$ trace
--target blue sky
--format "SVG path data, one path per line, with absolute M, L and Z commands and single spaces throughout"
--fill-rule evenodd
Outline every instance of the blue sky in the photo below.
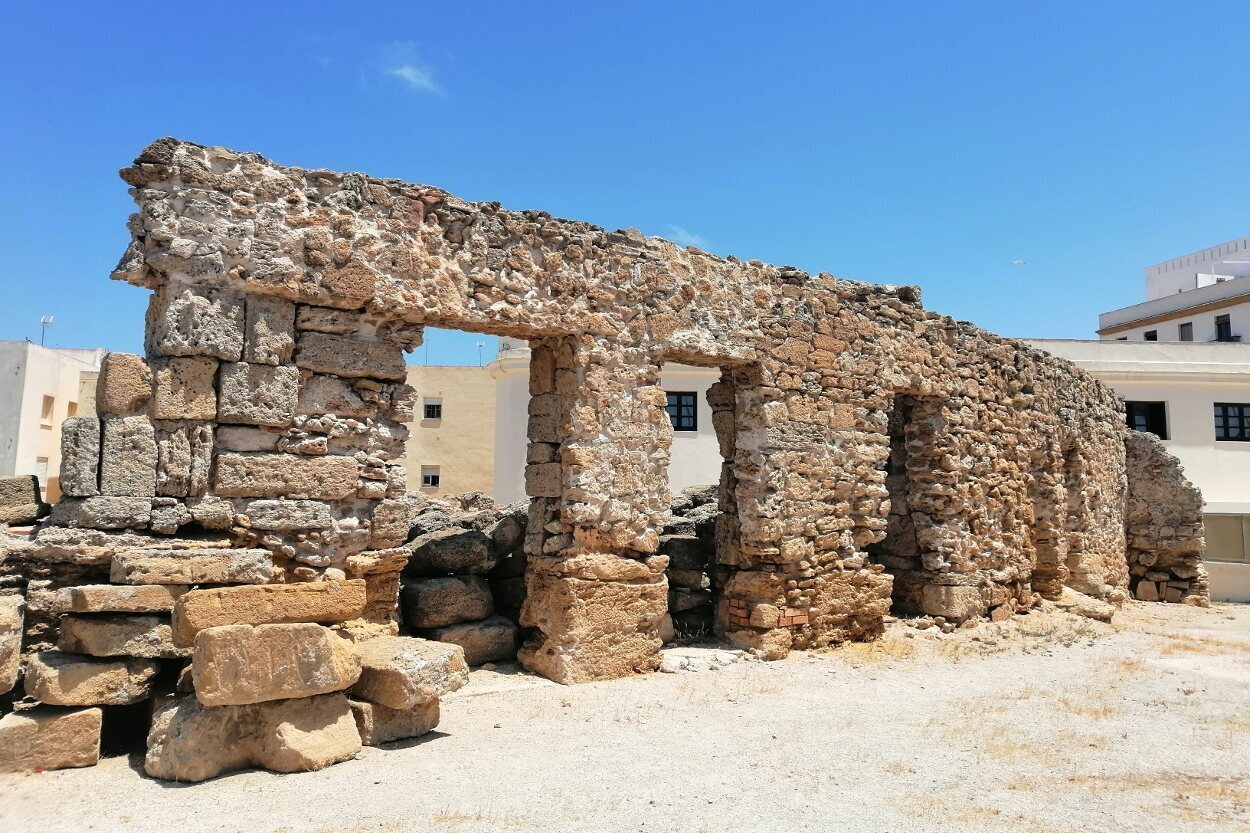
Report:
M 1091 337 L 1098 312 L 1143 300 L 1143 266 L 1250 232 L 1250 65 L 1240 42 L 1250 20 L 1250 3 L 1049 2 L 682 3 L 304 4 L 4 4 L 0 12 L 0 156 L 6 192 L 0 210 L 4 303 L 0 307 L 0 339 L 39 338 L 39 316 L 55 315 L 47 343 L 140 351 L 145 291 L 106 280 L 127 240 L 125 221 L 134 206 L 116 172 L 152 139 L 166 135 L 262 153 L 283 163 L 369 172 L 444 187 L 460 195 L 664 236 L 714 251 L 878 282 L 920 283 L 927 306 L 1011 336 Z M 477 336 L 431 338 L 429 362 L 477 364 Z

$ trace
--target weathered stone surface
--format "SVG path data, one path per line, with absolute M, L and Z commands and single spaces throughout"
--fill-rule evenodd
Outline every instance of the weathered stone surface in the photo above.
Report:
M 343 336 L 312 332 L 301 332 L 298 338 L 295 362 L 298 367 L 320 373 L 326 373 L 343 377 L 364 377 L 388 380 L 402 381 L 407 377 L 402 348 L 386 342 L 368 342 Z
M 227 499 L 213 496 L 187 499 L 187 507 L 194 521 L 206 529 L 229 529 L 233 523 L 234 511 L 233 503 Z
M 0 523 L 22 524 L 31 522 L 47 513 L 49 507 L 42 502 L 38 480 L 35 476 L 0 477 Z
M 24 620 L 24 599 L 20 595 L 0 596 L 0 695 L 6 694 L 14 688 L 19 674 L 21 657 L 21 648 Z
M 208 358 L 182 358 L 154 362 L 155 384 L 153 415 L 157 420 L 214 420 L 217 414 L 217 400 L 215 383 L 218 361 Z
M 479 620 L 491 616 L 495 610 L 489 584 L 481 576 L 454 576 L 407 581 L 404 585 L 400 594 L 404 621 L 411 628 L 435 628 L 462 622 Z
M 438 699 L 431 699 L 409 710 L 396 710 L 380 704 L 362 700 L 348 699 L 363 746 L 377 746 L 394 741 L 422 736 L 437 727 L 440 717 L 440 704 Z
M 103 530 L 113 529 L 142 528 L 149 524 L 152 511 L 152 501 L 150 497 L 97 496 L 81 498 L 63 498 L 54 505 L 49 522 L 56 526 L 79 527 Z
M 353 580 L 277 585 L 245 585 L 237 587 L 193 590 L 180 597 L 175 606 L 173 621 L 178 645 L 192 645 L 196 633 L 206 628 L 232 624 L 297 623 L 301 622 L 328 623 L 342 622 L 361 617 L 365 608 L 366 598 L 364 580 Z
M 370 547 L 381 549 L 400 546 L 406 541 L 410 531 L 413 514 L 413 508 L 406 500 L 384 499 L 374 507 L 371 519 L 370 536 Z
M 124 551 L 113 555 L 109 579 L 117 584 L 148 585 L 229 584 L 266 584 L 274 579 L 274 570 L 271 553 L 263 549 L 240 549 L 207 548 L 203 549 L 148 549 Z
M 301 305 L 298 310 L 296 324 L 297 329 L 333 334 L 344 335 L 356 333 L 361 325 L 359 316 L 350 311 L 324 307 Z
M 154 428 L 146 416 L 108 417 L 104 419 L 99 486 L 101 495 L 114 496 L 153 497 L 156 493 L 157 451 Z
M 341 456 L 309 457 L 283 454 L 220 454 L 217 461 L 214 489 L 217 495 L 243 497 L 261 497 L 284 496 L 332 500 L 355 496 L 358 465 L 353 458 Z
M 172 425 L 164 423 L 157 427 L 156 435 L 158 455 L 156 485 L 156 493 L 162 496 L 185 497 L 198 497 L 203 495 L 207 488 L 213 449 L 213 432 L 210 424 L 182 424 Z
M 1115 606 L 1107 602 L 1093 598 L 1068 588 L 1064 588 L 1059 599 L 1055 601 L 1056 606 L 1074 614 L 1099 621 L 1110 622 L 1116 610 Z
M 96 387 L 96 413 L 100 415 L 135 415 L 144 412 L 152 395 L 152 372 L 143 357 L 125 353 L 107 353 L 102 360 Z
M 172 611 L 176 599 L 189 589 L 184 585 L 143 585 L 133 586 L 109 584 L 105 585 L 81 585 L 65 589 L 67 599 L 66 612 L 87 613 L 168 613 Z
M 270 426 L 285 426 L 290 424 L 294 415 L 298 395 L 299 371 L 293 366 L 271 366 L 266 364 L 226 363 L 221 366 L 219 381 L 218 418 L 223 422 Z
M 216 433 L 217 444 L 222 448 L 229 451 L 248 452 L 259 452 L 276 450 L 281 433 L 275 430 L 267 430 L 260 428 L 233 426 L 218 426 Z
M 239 513 L 247 519 L 246 525 L 255 529 L 279 531 L 313 530 L 330 528 L 335 524 L 330 505 L 323 502 L 307 500 L 255 500 L 245 504 Z
M 479 621 L 465 622 L 423 631 L 422 635 L 436 641 L 458 645 L 464 650 L 465 661 L 470 667 L 489 662 L 513 659 L 517 653 L 517 638 L 518 630 L 515 624 L 501 616 L 496 615 Z
M 189 649 L 176 646 L 173 641 L 170 623 L 167 618 L 150 615 L 120 615 L 87 617 L 69 614 L 61 619 L 57 646 L 60 651 L 101 657 L 124 656 L 154 659 L 159 658 L 176 658 L 190 655 Z
M 25 711 L 9 713 L 0 719 L 0 772 L 29 772 L 96 765 L 99 758 L 102 721 L 102 713 L 99 707 L 70 711 L 49 707 L 41 707 Z
M 420 535 L 410 543 L 413 555 L 405 572 L 418 575 L 479 574 L 488 572 L 498 560 L 491 550 L 489 538 L 480 530 L 466 530 L 455 528 L 447 528 Z
M 71 706 L 126 705 L 148 698 L 153 680 L 159 671 L 159 665 L 155 660 L 126 657 L 114 660 L 100 659 L 55 651 L 41 651 L 34 655 L 27 664 L 24 682 L 26 694 L 48 705 Z
M 374 415 L 378 409 L 363 398 L 357 388 L 348 380 L 334 376 L 320 375 L 313 375 L 300 386 L 296 410 L 296 414 L 307 415 L 333 414 L 338 417 L 349 417 L 362 418 Z
M 246 325 L 243 362 L 271 365 L 282 365 L 289 361 L 294 347 L 295 305 L 287 301 L 254 295 L 247 298 L 245 306 Z
M 354 696 L 398 710 L 411 709 L 463 687 L 468 682 L 468 670 L 463 649 L 455 645 L 408 637 L 378 637 L 357 643 L 356 648 L 362 663 L 361 677 L 351 691 Z
M 360 661 L 349 641 L 320 624 L 229 625 L 204 629 L 196 633 L 192 665 L 195 694 L 204 706 L 242 705 L 273 700 L 307 697 L 343 690 L 355 683 L 360 675 Z
M 92 417 L 70 417 L 63 421 L 61 431 L 61 450 L 62 454 L 59 472 L 60 487 L 63 495 L 73 497 L 89 497 L 99 494 L 98 476 L 101 446 L 101 425 L 99 419 Z
M 229 361 L 239 361 L 243 348 L 244 306 L 241 296 L 231 291 L 207 287 L 171 286 L 162 287 L 153 296 L 148 311 L 148 327 L 147 350 L 150 356 L 211 356 Z M 218 269 L 220 269 L 220 255 L 216 255 Z M 205 276 L 215 273 L 211 269 Z M 211 258 L 203 258 L 201 264 Z
M 338 693 L 240 706 L 205 707 L 193 696 L 174 697 L 156 710 L 149 733 L 145 770 L 151 777 L 181 781 L 203 781 L 222 773 L 254 765 L 279 772 L 311 771 L 352 758 L 361 750 L 361 738 L 346 697 Z

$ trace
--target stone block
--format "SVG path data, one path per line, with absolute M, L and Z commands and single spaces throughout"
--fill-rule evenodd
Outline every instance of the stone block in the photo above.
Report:
M 180 597 L 175 606 L 173 620 L 178 645 L 192 645 L 196 633 L 206 628 L 232 624 L 335 623 L 361 618 L 366 605 L 365 580 L 351 580 L 269 585 L 245 585 L 234 587 L 193 590 Z
M 181 358 L 154 362 L 155 385 L 153 415 L 156 420 L 190 420 L 211 421 L 217 418 L 217 401 L 215 383 L 218 361 L 210 358 Z
M 290 424 L 293 418 L 298 395 L 299 371 L 293 365 L 273 366 L 262 364 L 226 363 L 221 366 L 219 382 L 218 418 L 221 422 L 282 427 Z
M 429 700 L 411 709 L 397 710 L 377 703 L 349 698 L 349 702 L 363 746 L 378 746 L 385 743 L 417 737 L 426 734 L 438 725 L 440 717 L 440 705 L 437 699 Z
M 0 477 L 0 523 L 21 524 L 30 523 L 48 512 L 48 506 L 42 502 L 38 478 L 32 475 L 21 475 L 17 476 Z
M 189 649 L 178 647 L 173 643 L 171 626 L 168 618 L 151 615 L 131 615 L 89 616 L 68 615 L 61 618 L 57 646 L 61 651 L 100 657 L 125 656 L 153 659 L 162 658 L 177 658 L 190 655 Z
M 980 588 L 973 586 L 953 586 L 930 584 L 925 584 L 921 591 L 920 602 L 921 612 L 931 616 L 942 616 L 953 621 L 960 622 L 984 614 L 988 608 Z
M 362 321 L 358 312 L 322 307 L 301 305 L 298 310 L 295 328 L 323 333 L 343 335 L 356 333 L 361 327 Z
M 247 452 L 256 452 L 275 451 L 279 440 L 282 435 L 277 431 L 258 428 L 222 425 L 217 427 L 216 434 L 216 442 L 219 447 L 228 451 Z
M 310 771 L 353 758 L 361 749 L 361 738 L 346 697 L 338 693 L 240 706 L 205 707 L 193 696 L 173 697 L 155 711 L 148 739 L 144 768 L 151 777 L 180 781 L 203 781 L 224 772 L 255 766 L 279 772 Z
M 376 416 L 378 409 L 366 401 L 349 381 L 333 376 L 313 375 L 300 385 L 295 413 L 302 415 L 319 415 L 332 414 L 341 418 L 363 418 Z
M 360 675 L 361 665 L 350 641 L 321 625 L 299 623 L 295 624 L 229 625 L 204 629 L 196 633 L 192 658 L 194 691 L 204 706 L 242 705 L 273 700 L 307 697 L 344 690 L 354 684 Z
M 133 586 L 109 584 L 105 585 L 83 585 L 67 588 L 67 612 L 84 613 L 168 613 L 172 611 L 176 599 L 189 589 L 184 585 L 141 585 Z
M 236 362 L 241 358 L 244 342 L 244 306 L 242 297 L 234 292 L 200 286 L 193 288 L 170 285 L 152 295 L 147 318 L 147 345 L 149 355 L 170 356 L 209 356 Z
M 192 516 L 184 503 L 179 498 L 165 497 L 158 497 L 153 499 L 152 514 L 149 527 L 153 532 L 166 535 L 174 535 L 180 527 L 192 522 Z
M 356 648 L 361 660 L 362 668 L 360 679 L 350 691 L 354 696 L 398 710 L 409 710 L 463 687 L 468 682 L 468 668 L 460 646 L 409 637 L 376 637 L 357 643 Z
M 542 464 L 530 464 L 525 467 L 525 486 L 526 494 L 531 497 L 560 497 L 562 493 L 562 465 L 558 463 L 546 463 Z
M 105 417 L 103 424 L 103 435 L 99 485 L 101 494 L 108 496 L 139 497 L 154 497 L 156 487 L 157 449 L 153 425 L 145 416 Z
M 98 478 L 101 442 L 101 423 L 96 417 L 70 417 L 63 421 L 61 429 L 61 450 L 62 454 L 59 473 L 59 483 L 63 495 L 74 497 L 88 497 L 97 495 L 99 491 Z
M 409 544 L 413 554 L 405 571 L 410 574 L 434 576 L 453 574 L 482 574 L 488 572 L 498 561 L 492 551 L 489 538 L 480 530 L 467 530 L 451 527 L 430 532 L 419 536 Z
M 71 711 L 50 707 L 39 708 L 7 714 L 0 721 L 0 772 L 33 772 L 95 765 L 99 759 L 102 721 L 102 712 L 98 707 Z
M 669 566 L 673 569 L 703 571 L 707 567 L 710 554 L 709 549 L 696 535 L 662 535 L 660 539 L 659 553 L 669 556 Z
M 470 666 L 477 666 L 483 663 L 515 659 L 517 651 L 517 638 L 518 630 L 515 624 L 504 617 L 495 615 L 479 621 L 465 622 L 423 631 L 422 635 L 436 641 L 457 645 L 463 649 L 466 663 Z
M 157 462 L 156 491 L 158 495 L 177 497 L 197 497 L 203 495 L 207 489 L 209 471 L 211 466 L 213 447 L 213 427 L 207 424 L 177 425 L 162 424 L 157 427 L 156 434 L 158 458 Z
M 334 518 L 330 505 L 318 501 L 304 500 L 268 500 L 252 500 L 239 509 L 239 514 L 246 517 L 246 526 L 256 529 L 283 532 L 325 529 L 334 527 Z
M 213 496 L 206 496 L 199 498 L 189 498 L 186 504 L 194 522 L 206 529 L 222 530 L 232 528 L 234 515 L 234 505 L 229 499 Z
M 108 353 L 103 358 L 96 384 L 96 414 L 101 415 L 136 415 L 144 412 L 152 395 L 152 372 L 143 357 L 125 353 Z
M 141 701 L 149 696 L 152 683 L 161 668 L 156 660 L 131 657 L 116 659 L 101 659 L 56 651 L 40 651 L 31 658 L 27 665 L 24 680 L 26 694 L 47 705 L 69 706 L 126 705 Z
M 19 676 L 21 657 L 21 649 L 24 621 L 24 600 L 21 595 L 0 596 L 0 695 L 6 694 L 13 689 Z
M 93 529 L 111 529 L 144 528 L 150 523 L 152 508 L 152 499 L 148 497 L 97 496 L 81 498 L 63 498 L 55 504 L 51 513 L 50 523 L 56 526 L 77 527 Z
M 242 360 L 249 363 L 272 365 L 280 365 L 288 362 L 294 349 L 295 304 L 281 299 L 252 295 L 245 300 L 245 339 Z
M 384 342 L 369 342 L 343 336 L 313 332 L 301 332 L 299 338 L 294 362 L 301 368 L 316 372 L 351 378 L 362 377 L 399 381 L 406 380 L 406 369 L 402 349 L 392 344 Z
M 532 443 L 547 443 L 558 444 L 562 442 L 559 417 L 560 413 L 560 397 L 554 393 L 531 396 L 528 407 L 528 419 L 527 436 Z
M 145 585 L 237 584 L 266 584 L 274 579 L 274 568 L 271 553 L 266 549 L 218 548 L 193 549 L 135 549 L 116 552 L 111 559 L 110 581 L 118 584 Z
M 406 542 L 412 525 L 413 507 L 406 500 L 386 499 L 374 506 L 371 519 L 369 547 L 381 549 L 400 546 Z
M 492 615 L 494 611 L 492 596 L 488 583 L 482 577 L 470 575 L 412 580 L 405 583 L 401 592 L 403 619 L 406 625 L 413 628 L 435 628 L 462 622 L 480 620 Z
M 270 497 L 281 496 L 336 500 L 355 496 L 358 466 L 354 458 L 343 456 L 313 457 L 283 454 L 259 454 L 249 455 L 229 453 L 218 455 L 213 491 L 218 495 L 241 497 Z

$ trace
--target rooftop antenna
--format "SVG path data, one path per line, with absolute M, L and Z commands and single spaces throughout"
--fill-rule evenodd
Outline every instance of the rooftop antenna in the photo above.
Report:
M 53 324 L 54 317 L 50 315 L 46 315 L 40 318 L 41 330 L 41 346 L 44 346 L 47 328 Z
M 479 358 L 479 367 L 483 367 L 483 361 L 482 352 L 485 345 L 485 341 L 477 341 L 476 344 L 478 350 Z

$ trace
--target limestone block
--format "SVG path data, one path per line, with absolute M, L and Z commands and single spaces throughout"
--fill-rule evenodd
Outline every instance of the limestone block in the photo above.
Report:
M 408 710 L 463 687 L 468 682 L 468 668 L 460 646 L 409 637 L 396 636 L 368 639 L 355 645 L 362 664 L 361 678 L 350 691 L 354 696 L 400 710 Z
M 326 529 L 334 526 L 334 520 L 331 508 L 327 503 L 309 500 L 255 500 L 247 503 L 240 510 L 240 514 L 247 518 L 246 526 L 256 529 L 286 532 L 304 530 Z
M 493 553 L 487 536 L 479 530 L 465 530 L 453 527 L 430 532 L 419 536 L 409 544 L 413 554 L 405 573 L 434 576 L 452 574 L 480 574 L 488 572 L 495 564 L 497 559 Z
M 20 595 L 0 596 L 0 695 L 8 693 L 15 685 L 19 674 L 21 657 L 21 648 L 24 620 L 24 599 Z
M 548 443 L 559 444 L 562 440 L 559 422 L 560 406 L 560 397 L 554 393 L 531 396 L 528 407 L 529 418 L 528 422 L 527 435 L 530 441 L 534 443 Z
M 217 416 L 217 399 L 214 385 L 218 362 L 210 358 L 180 358 L 154 362 L 155 387 L 153 413 L 154 418 L 160 420 L 215 420 Z
M 98 494 L 98 476 L 100 457 L 101 427 L 99 419 L 92 417 L 70 417 L 63 421 L 61 431 L 61 450 L 62 454 L 59 472 L 59 483 L 63 495 L 74 497 L 90 497 Z
M 21 475 L 17 476 L 0 477 L 0 523 L 22 524 L 31 522 L 47 513 L 48 508 L 42 501 L 38 478 L 32 475 Z
M 192 662 L 194 691 L 204 706 L 242 705 L 273 700 L 307 697 L 344 690 L 357 681 L 361 670 L 360 661 L 348 640 L 321 625 L 300 624 L 230 625 L 203 629 L 196 634 Z
M 301 622 L 334 623 L 360 618 L 366 606 L 365 580 L 351 580 L 269 585 L 245 585 L 234 587 L 193 590 L 180 597 L 175 606 L 173 618 L 175 634 L 179 645 L 192 645 L 196 633 L 206 628 L 232 624 L 297 623 Z
M 134 416 L 130 417 L 105 417 L 103 425 L 102 457 L 100 468 L 100 494 L 108 496 L 154 497 L 156 486 L 157 452 L 154 429 L 147 417 Z
M 406 542 L 412 525 L 413 507 L 406 500 L 386 499 L 377 504 L 373 509 L 371 520 L 369 547 L 380 549 L 399 546 Z
M 263 364 L 225 363 L 221 367 L 219 383 L 218 418 L 221 422 L 273 426 L 288 426 L 293 418 L 298 395 L 299 371 L 294 366 L 272 366 Z
M 216 433 L 216 441 L 219 447 L 229 451 L 247 452 L 266 451 L 275 451 L 281 436 L 280 432 L 258 428 L 234 426 L 218 426 Z
M 78 613 L 168 613 L 172 611 L 176 599 L 188 590 L 186 585 L 157 585 L 153 584 L 132 586 L 110 584 L 106 585 L 80 585 L 66 589 L 68 597 L 67 611 Z
M 78 527 L 96 529 L 111 529 L 144 528 L 150 523 L 153 501 L 148 497 L 97 496 L 81 498 L 63 498 L 54 505 L 49 522 L 55 526 Z
M 158 458 L 157 467 L 156 491 L 159 496 L 192 497 L 203 495 L 206 489 L 213 448 L 212 425 L 204 424 L 192 425 L 163 423 L 156 426 L 156 434 Z
M 482 577 L 470 575 L 414 580 L 405 583 L 400 594 L 405 625 L 414 628 L 435 628 L 458 623 L 483 619 L 493 614 L 494 610 L 492 597 L 489 585 Z
M 525 469 L 525 492 L 531 497 L 560 497 L 562 493 L 562 483 L 563 469 L 560 463 L 528 464 Z
M 61 618 L 57 646 L 61 651 L 101 657 L 124 656 L 147 658 L 175 658 L 188 656 L 190 651 L 173 644 L 171 626 L 167 618 L 153 615 L 122 615 L 85 617 L 76 615 L 68 615 Z
M 24 680 L 26 694 L 48 705 L 70 706 L 125 705 L 138 702 L 148 697 L 154 679 L 161 668 L 156 660 L 127 657 L 115 660 L 101 659 L 56 651 L 40 651 L 31 658 L 27 665 Z
M 362 323 L 360 315 L 356 312 L 323 307 L 301 305 L 298 310 L 296 321 L 296 328 L 300 330 L 307 330 L 324 333 L 344 335 L 356 333 L 360 328 Z
M 152 513 L 149 528 L 154 532 L 166 535 L 174 535 L 180 527 L 192 522 L 192 517 L 185 504 L 180 499 L 171 497 L 157 497 L 152 500 Z
M 1115 606 L 1107 602 L 1078 592 L 1065 586 L 1055 603 L 1057 607 L 1077 615 L 1103 622 L 1110 622 L 1116 610 Z
M 376 746 L 394 741 L 416 737 L 426 734 L 438 725 L 440 717 L 440 705 L 438 699 L 431 699 L 409 710 L 396 710 L 377 703 L 349 698 L 349 702 L 363 746 Z
M 521 614 L 521 626 L 539 629 L 517 653 L 523 667 L 556 681 L 567 684 L 622 677 L 655 670 L 659 665 L 659 625 L 667 611 L 667 585 L 665 581 L 645 582 L 598 581 L 556 576 L 532 571 L 527 578 L 528 593 Z
M 470 666 L 477 666 L 489 662 L 514 659 L 517 652 L 517 627 L 510 621 L 501 616 L 496 615 L 479 621 L 466 622 L 424 631 L 423 636 L 436 641 L 458 645 L 464 650 L 465 662 Z
M 361 749 L 360 735 L 346 697 L 340 694 L 327 695 L 238 706 L 205 707 L 193 696 L 172 698 L 155 711 L 148 737 L 145 771 L 152 777 L 181 781 L 203 781 L 222 773 L 254 765 L 282 773 L 317 770 L 354 757 Z
M 358 465 L 353 458 L 344 456 L 313 457 L 283 454 L 256 454 L 250 455 L 227 453 L 218 455 L 213 491 L 220 496 L 251 497 L 265 497 L 282 496 L 321 499 L 342 499 L 354 496 L 356 490 Z
M 143 585 L 232 584 L 266 584 L 274 579 L 274 567 L 271 553 L 264 549 L 207 548 L 197 549 L 152 549 L 121 550 L 111 557 L 110 581 L 120 584 Z
M 406 379 L 406 369 L 402 349 L 392 344 L 384 342 L 367 342 L 343 336 L 312 332 L 303 332 L 299 334 L 295 360 L 296 364 L 303 369 L 345 377 L 363 377 L 399 381 Z
M 660 539 L 660 553 L 669 557 L 671 569 L 703 571 L 707 566 L 710 553 L 708 547 L 704 545 L 696 535 L 662 535 Z
M 207 529 L 228 529 L 233 525 L 234 511 L 233 503 L 229 499 L 213 496 L 187 499 L 187 507 L 194 522 Z
M 149 355 L 170 356 L 210 356 L 230 361 L 238 361 L 242 355 L 244 340 L 244 305 L 241 296 L 233 292 L 200 286 L 194 288 L 171 286 L 154 293 L 148 309 L 147 340 Z
M 411 385 L 401 384 L 394 387 L 392 391 L 390 405 L 390 415 L 396 422 L 407 423 L 414 421 L 419 400 L 418 392 Z
M 300 386 L 296 408 L 296 413 L 302 415 L 317 415 L 332 414 L 338 417 L 364 418 L 377 415 L 377 408 L 365 401 L 355 387 L 348 381 L 335 376 L 313 375 Z
M 6 714 L 0 721 L 0 772 L 21 772 L 42 771 L 95 765 L 99 758 L 102 721 L 102 712 L 98 707 L 71 711 L 50 707 L 39 707 L 34 709 Z
M 984 614 L 987 607 L 980 588 L 973 586 L 952 586 L 927 584 L 922 587 L 920 603 L 922 613 L 933 616 L 943 616 L 953 621 L 962 621 Z
M 242 358 L 244 362 L 271 365 L 281 365 L 289 361 L 294 348 L 295 304 L 281 299 L 252 295 L 245 300 L 245 340 Z
M 125 353 L 108 353 L 103 357 L 96 387 L 96 414 L 101 415 L 133 415 L 143 413 L 152 395 L 152 372 L 143 357 Z

